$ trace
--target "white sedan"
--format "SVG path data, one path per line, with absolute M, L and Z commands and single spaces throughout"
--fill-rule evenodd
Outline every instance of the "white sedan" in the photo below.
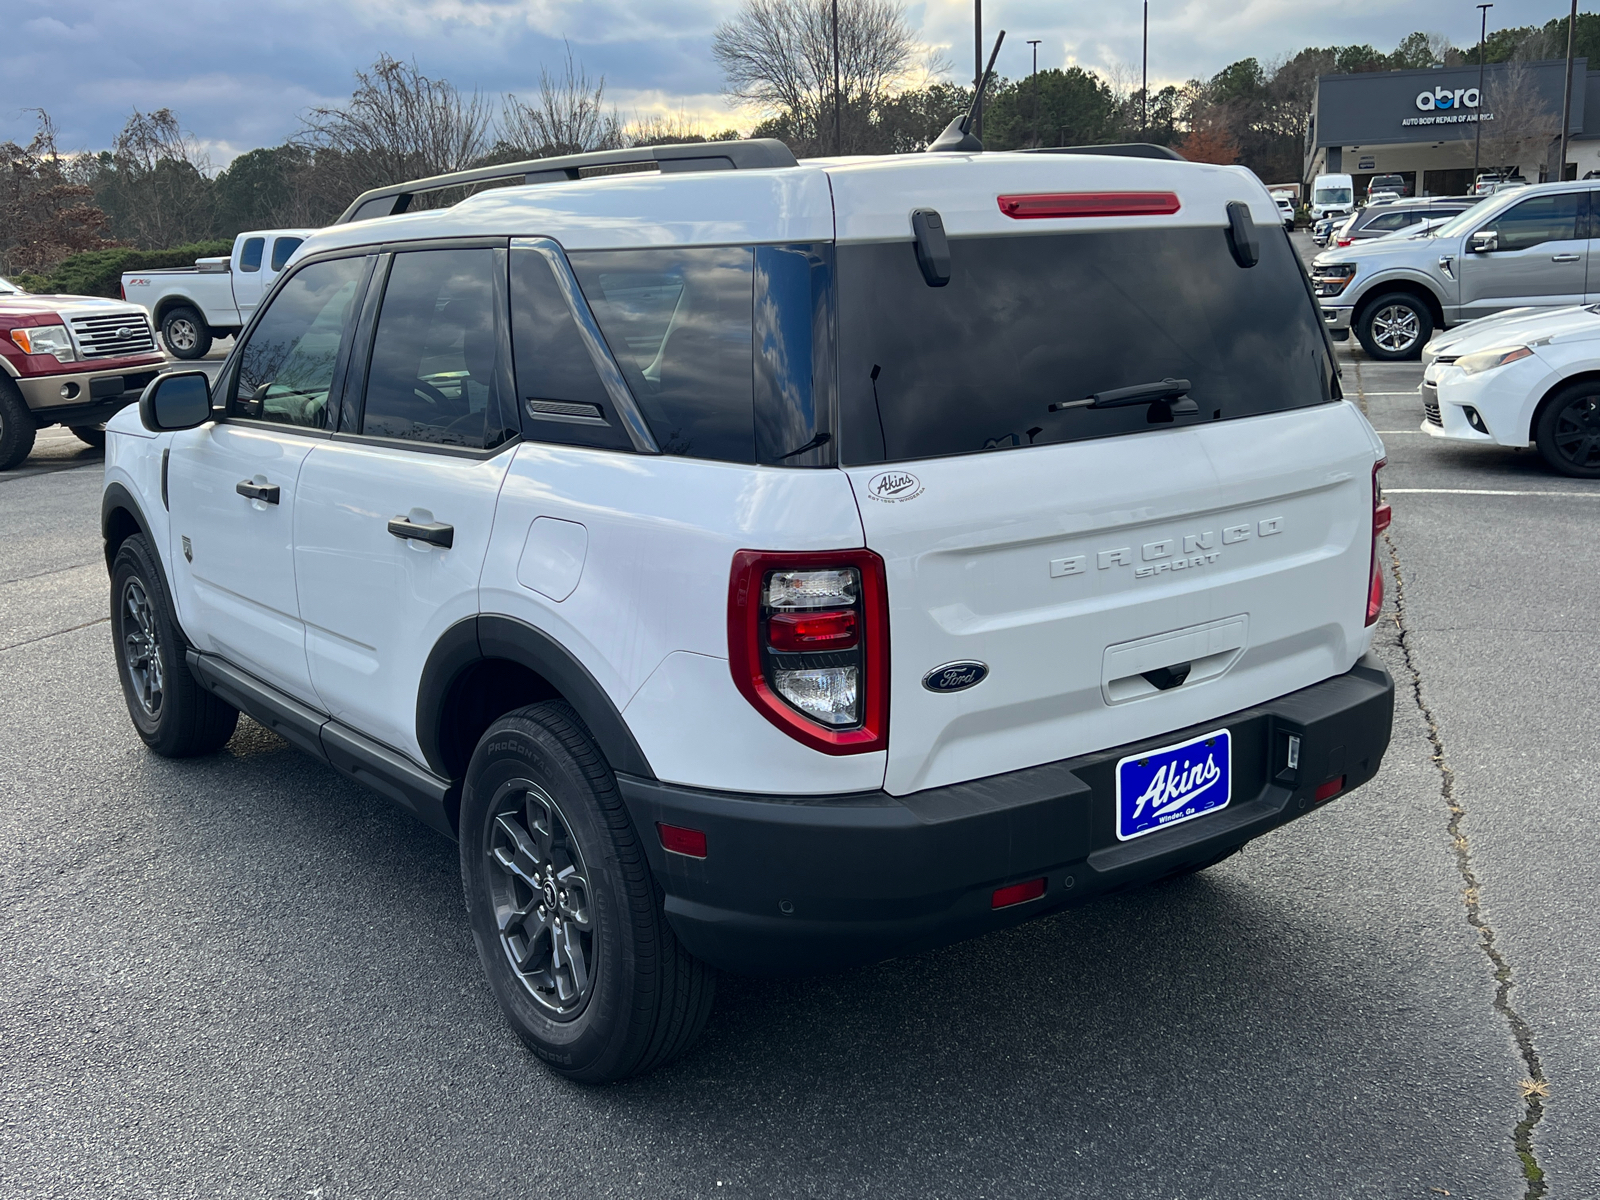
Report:
M 1436 438 L 1517 447 L 1536 445 L 1545 462 L 1557 472 L 1580 478 L 1600 478 L 1600 304 L 1552 309 L 1518 309 L 1461 325 L 1435 336 L 1423 352 L 1425 371 L 1421 389 L 1424 411 L 1422 431 Z

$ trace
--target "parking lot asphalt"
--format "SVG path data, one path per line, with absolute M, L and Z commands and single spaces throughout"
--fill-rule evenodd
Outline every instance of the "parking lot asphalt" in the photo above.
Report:
M 0 999 L 0 1195 L 76 1197 L 745 1196 L 1033 1197 L 1592 1197 L 1600 1194 L 1600 986 L 1595 977 L 1597 849 L 1593 579 L 1600 486 L 1546 474 L 1534 453 L 1445 448 L 1419 433 L 1418 366 L 1373 364 L 1349 343 L 1340 348 L 1346 391 L 1384 434 L 1395 523 L 1384 548 L 1392 578 L 1376 645 L 1397 678 L 1395 741 L 1377 779 L 1200 876 L 1099 902 L 971 943 L 826 977 L 781 983 L 724 977 L 709 1031 L 687 1058 L 657 1074 L 604 1089 L 574 1087 L 545 1072 L 507 1029 L 483 980 L 461 905 L 455 847 L 248 721 L 217 757 L 175 763 L 149 755 L 127 721 L 112 659 L 98 530 L 99 455 L 43 435 L 33 458 L 0 485 Z

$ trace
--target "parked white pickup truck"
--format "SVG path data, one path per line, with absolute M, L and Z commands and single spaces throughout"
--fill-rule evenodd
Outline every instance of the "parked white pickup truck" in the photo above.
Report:
M 230 256 L 197 259 L 195 266 L 124 273 L 121 279 L 122 298 L 145 307 L 169 352 L 180 359 L 200 359 L 209 352 L 214 338 L 237 335 L 301 243 L 313 230 L 307 228 L 243 232 L 236 237 Z

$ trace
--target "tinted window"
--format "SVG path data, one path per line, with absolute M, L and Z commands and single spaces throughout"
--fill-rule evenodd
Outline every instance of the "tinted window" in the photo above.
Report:
M 1550 241 L 1577 239 L 1580 193 L 1533 196 L 1519 202 L 1482 228 L 1498 231 L 1498 249 L 1502 251 L 1526 249 Z
M 548 261 L 537 251 L 523 249 L 512 252 L 512 327 L 517 393 L 522 405 L 522 427 L 529 436 L 543 441 L 615 449 L 632 449 L 632 444 L 605 388 Z
M 359 257 L 313 263 L 299 271 L 286 282 L 249 335 L 239 359 L 234 409 L 236 415 L 308 428 L 331 428 L 328 402 L 341 346 L 348 333 L 352 309 L 365 268 L 365 260 Z
M 1414 210 L 1404 210 L 1379 214 L 1367 223 L 1365 228 L 1380 231 L 1393 231 L 1417 222 L 1421 219 L 1421 214 Z
M 754 400 L 756 461 L 767 464 L 793 466 L 832 466 L 836 459 L 832 441 L 835 373 L 833 366 L 833 253 L 830 244 L 755 246 L 754 349 Z
M 242 247 L 240 257 L 240 270 L 244 272 L 256 272 L 260 270 L 262 260 L 264 244 L 264 238 L 248 238 Z
M 583 292 L 658 444 L 666 453 L 735 462 L 755 462 L 752 378 L 753 365 L 752 332 L 753 251 L 748 247 L 578 252 L 569 256 Z
M 363 434 L 474 448 L 497 445 L 506 438 L 500 398 L 508 393 L 509 358 L 495 313 L 504 307 L 504 288 L 496 282 L 505 278 L 505 252 L 486 248 L 408 252 L 394 255 L 377 322 L 368 371 L 361 428 Z
M 945 288 L 927 287 L 909 242 L 843 245 L 837 249 L 841 462 L 856 464 L 1024 447 L 1157 429 L 1147 405 L 1049 412 L 1049 404 L 1169 378 L 1189 379 L 1198 414 L 1177 417 L 1179 424 L 1247 416 L 1320 403 L 1332 398 L 1333 377 L 1319 318 L 1287 237 L 1262 235 L 1257 266 L 1241 270 L 1229 250 L 1224 228 L 1168 228 L 950 240 L 953 276 Z
M 270 269 L 274 272 L 280 271 L 293 253 L 302 243 L 304 239 L 296 237 L 279 237 L 274 243 L 270 261 Z M 256 256 L 259 263 L 259 249 Z

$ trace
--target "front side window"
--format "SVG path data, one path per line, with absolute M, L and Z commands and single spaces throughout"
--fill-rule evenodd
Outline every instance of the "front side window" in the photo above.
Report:
M 293 253 L 302 243 L 304 239 L 297 237 L 280 237 L 275 241 L 270 261 L 270 269 L 274 272 L 280 272 Z
M 1578 193 L 1531 196 L 1517 203 L 1482 228 L 1498 233 L 1498 250 L 1505 251 L 1528 249 L 1546 242 L 1576 240 L 1582 194 Z
M 304 428 L 330 430 L 332 423 L 328 403 L 342 344 L 348 336 L 351 314 L 365 270 L 365 259 L 356 257 L 312 263 L 297 272 L 284 284 L 249 335 L 240 355 L 233 411 L 235 415 Z
M 574 252 L 568 255 L 588 303 L 657 442 L 665 453 L 740 463 L 754 462 L 752 298 L 754 270 L 752 250 L 749 246 Z
M 246 240 L 241 250 L 240 259 L 240 271 L 245 272 L 258 272 L 261 267 L 265 238 L 255 237 Z
M 379 312 L 368 371 L 360 432 L 366 435 L 477 449 L 497 446 L 507 438 L 503 401 L 509 399 L 510 353 L 500 344 L 503 326 L 496 314 L 505 307 L 506 251 L 486 248 L 413 251 L 395 254 Z

